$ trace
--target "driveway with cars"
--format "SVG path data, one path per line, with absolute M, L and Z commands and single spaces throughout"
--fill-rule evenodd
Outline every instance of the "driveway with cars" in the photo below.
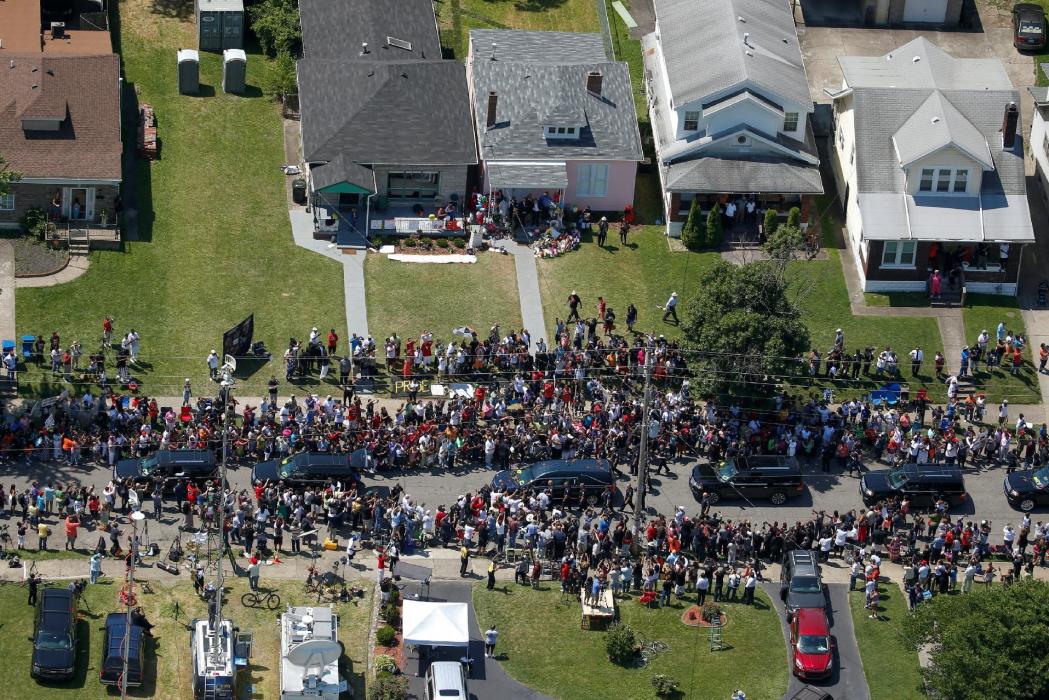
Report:
M 828 598 L 829 602 L 826 609 L 835 646 L 834 667 L 831 677 L 823 681 L 810 681 L 809 684 L 827 692 L 833 697 L 851 700 L 869 700 L 870 696 L 855 635 L 848 597 L 848 585 L 832 583 L 827 585 Z M 779 596 L 779 586 L 777 582 L 765 582 L 762 586 L 773 602 L 775 608 L 780 617 L 782 630 L 788 647 L 787 665 L 791 664 L 789 653 L 790 636 L 783 603 Z M 791 674 L 784 700 L 791 698 L 807 684 Z M 852 595 L 864 595 L 861 591 Z

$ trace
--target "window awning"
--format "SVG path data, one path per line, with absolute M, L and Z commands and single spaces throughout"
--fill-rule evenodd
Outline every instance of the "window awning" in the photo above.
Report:
M 506 161 L 494 162 L 488 161 L 486 166 L 489 184 L 492 189 L 566 189 L 568 185 L 567 168 L 565 162 L 546 162 Z

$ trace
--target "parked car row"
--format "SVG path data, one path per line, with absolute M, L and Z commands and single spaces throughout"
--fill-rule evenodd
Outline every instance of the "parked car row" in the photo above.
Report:
M 33 648 L 30 676 L 41 681 L 64 681 L 72 679 L 76 673 L 79 639 L 79 613 L 77 593 L 69 588 L 44 588 L 39 595 L 34 618 Z M 126 686 L 132 688 L 142 685 L 145 666 L 144 645 L 147 633 L 144 627 L 132 620 L 124 613 L 115 612 L 106 615 L 99 678 L 101 684 L 115 686 L 122 682 L 126 646 L 127 668 Z
M 821 571 L 815 552 L 808 550 L 791 550 L 786 552 L 781 566 L 780 585 L 780 596 L 784 603 L 790 634 L 790 656 L 792 671 L 795 676 L 807 680 L 824 679 L 832 675 L 834 660 L 834 645 L 826 612 L 827 601 L 822 580 Z

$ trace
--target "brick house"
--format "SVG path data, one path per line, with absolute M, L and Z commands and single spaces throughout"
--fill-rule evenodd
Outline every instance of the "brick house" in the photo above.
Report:
M 109 32 L 103 29 L 78 29 L 74 21 L 62 32 L 41 31 L 40 3 L 33 0 L 6 0 L 0 4 L 0 36 L 4 68 L 0 73 L 0 151 L 11 169 L 23 175 L 6 196 L 0 198 L 0 227 L 13 228 L 28 209 L 41 208 L 60 226 L 114 229 L 122 174 L 121 162 L 120 73 L 118 56 L 112 53 Z

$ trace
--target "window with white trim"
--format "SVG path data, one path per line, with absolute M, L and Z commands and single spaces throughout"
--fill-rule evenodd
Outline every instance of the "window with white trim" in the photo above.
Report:
M 922 193 L 935 192 L 939 194 L 962 194 L 967 193 L 969 177 L 969 168 L 922 168 L 920 177 L 918 191 Z
M 949 192 L 951 179 L 952 170 L 948 168 L 942 168 L 938 170 L 936 189 L 937 193 Z
M 0 211 L 13 211 L 15 207 L 15 195 L 11 192 L 6 194 L 0 195 Z
M 684 116 L 684 131 L 697 131 L 700 118 L 700 111 L 685 111 Z
M 915 264 L 917 241 L 887 241 L 884 243 L 881 267 L 914 268 Z
M 928 192 L 932 191 L 933 178 L 935 173 L 934 169 L 925 168 L 921 172 L 921 177 L 919 187 L 919 192 Z
M 967 191 L 968 173 L 968 169 L 956 169 L 954 175 L 952 191 L 956 193 L 963 193 Z
M 590 197 L 606 197 L 608 190 L 608 164 L 583 164 L 578 167 L 577 176 L 576 195 Z
M 793 132 L 797 131 L 799 122 L 799 113 L 795 112 L 786 112 L 784 116 L 783 132 Z

